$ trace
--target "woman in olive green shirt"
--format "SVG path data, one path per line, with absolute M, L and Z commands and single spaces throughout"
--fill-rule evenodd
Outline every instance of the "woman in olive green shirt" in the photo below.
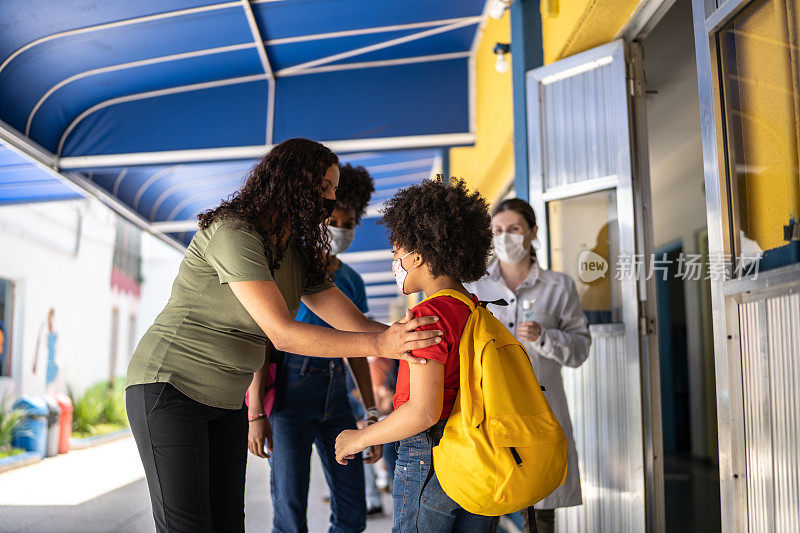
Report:
M 127 410 L 132 429 L 145 469 L 157 531 L 244 531 L 244 485 L 248 427 L 243 398 L 253 374 L 263 365 L 267 342 L 278 350 L 318 357 L 363 357 L 377 355 L 417 362 L 409 351 L 439 342 L 441 331 L 415 331 L 419 326 L 435 322 L 435 317 L 405 320 L 390 327 L 366 318 L 329 280 L 326 265 L 330 250 L 322 223 L 333 209 L 339 177 L 336 155 L 321 144 L 300 138 L 279 143 L 253 168 L 244 186 L 216 208 L 199 215 L 200 228 L 187 249 L 166 307 L 145 334 L 130 361 L 127 378 Z M 336 330 L 294 321 L 300 300 Z

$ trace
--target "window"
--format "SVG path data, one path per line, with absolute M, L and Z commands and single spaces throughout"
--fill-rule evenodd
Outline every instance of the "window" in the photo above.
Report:
M 13 301 L 13 284 L 10 280 L 0 279 L 0 376 L 10 376 L 11 372 L 11 349 Z
M 621 299 L 619 291 L 619 282 L 616 278 L 618 246 L 616 190 L 612 189 L 550 202 L 548 204 L 548 216 L 551 268 L 570 276 L 576 284 L 582 308 L 591 324 L 621 322 Z M 606 270 L 602 272 L 603 262 Z
M 111 284 L 113 288 L 138 296 L 140 292 L 140 285 L 142 280 L 141 271 L 141 230 L 121 217 L 118 217 L 111 276 Z
M 733 18 L 717 35 L 720 65 L 729 202 L 732 250 L 733 255 L 745 254 L 753 248 L 753 240 L 763 251 L 784 245 L 784 228 L 792 217 L 800 217 L 800 181 L 798 169 L 798 129 L 800 123 L 800 53 L 797 28 L 800 0 L 761 0 L 753 3 Z

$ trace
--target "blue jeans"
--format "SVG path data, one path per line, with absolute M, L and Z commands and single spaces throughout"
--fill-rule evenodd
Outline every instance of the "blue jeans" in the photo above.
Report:
M 356 428 L 348 397 L 342 361 L 285 354 L 278 381 L 275 409 L 270 417 L 273 433 L 273 450 L 271 458 L 271 489 L 274 513 L 273 531 L 292 533 L 308 531 L 306 516 L 310 474 L 310 460 L 312 444 L 316 447 L 322 463 L 331 494 L 331 514 L 329 531 L 333 533 L 360 532 L 366 528 L 366 509 L 363 465 L 360 455 L 343 467 L 335 461 L 335 439 L 341 431 Z
M 432 467 L 432 448 L 437 445 L 441 437 L 446 421 L 442 420 L 428 430 L 403 440 L 398 443 L 398 454 L 394 476 L 393 493 L 393 532 L 402 533 L 410 532 L 437 533 L 442 532 L 489 533 L 493 531 L 496 518 L 477 515 L 467 512 L 445 494 Z

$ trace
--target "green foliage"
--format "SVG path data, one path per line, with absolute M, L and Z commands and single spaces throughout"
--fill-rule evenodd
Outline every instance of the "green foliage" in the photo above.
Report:
M 22 449 L 18 448 L 13 448 L 9 447 L 8 449 L 4 449 L 0 448 L 0 459 L 21 454 L 26 453 L 26 451 Z
M 111 383 L 104 381 L 98 382 L 87 389 L 79 398 L 74 390 L 68 387 L 68 393 L 73 403 L 74 408 L 73 417 L 73 432 L 79 435 L 91 436 L 104 433 L 127 426 L 127 416 L 125 406 L 124 378 L 117 378 Z
M 11 445 L 12 434 L 15 427 L 24 415 L 22 410 L 12 408 L 10 399 L 4 396 L 0 401 L 0 451 L 11 451 Z

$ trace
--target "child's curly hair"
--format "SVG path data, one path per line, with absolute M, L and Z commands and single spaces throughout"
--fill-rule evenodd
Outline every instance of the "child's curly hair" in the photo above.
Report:
M 491 221 L 487 203 L 478 192 L 470 192 L 463 180 L 456 178 L 447 179 L 441 174 L 435 178 L 401 190 L 386 203 L 380 223 L 388 227 L 390 242 L 394 245 L 420 254 L 425 260 L 432 276 L 446 275 L 462 282 L 478 281 L 485 273 L 492 240 Z
M 372 194 L 375 190 L 373 180 L 367 170 L 362 166 L 353 167 L 350 163 L 344 165 L 340 165 L 340 180 L 336 195 L 337 204 L 336 208 L 353 209 L 355 213 L 356 223 L 359 223 L 365 212 L 369 203 Z

